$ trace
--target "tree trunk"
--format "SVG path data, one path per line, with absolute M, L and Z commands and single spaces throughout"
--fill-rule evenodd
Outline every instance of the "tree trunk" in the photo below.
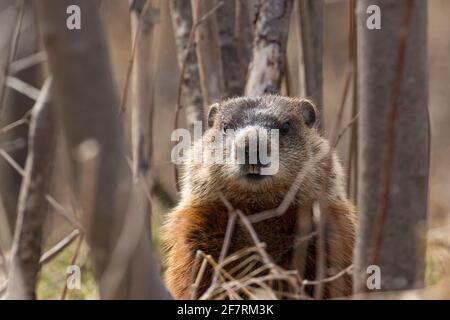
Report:
M 207 18 L 199 24 L 195 31 L 196 49 L 200 75 L 200 81 L 204 103 L 209 106 L 210 104 L 223 98 L 225 90 L 221 53 L 219 43 L 219 37 L 216 12 L 211 12 L 216 5 L 216 1 L 191 0 L 193 18 L 195 22 L 208 14 Z
M 103 32 L 99 9 L 100 1 L 84 0 L 41 0 L 36 3 L 43 39 L 48 55 L 49 66 L 54 78 L 55 90 L 55 102 L 58 106 L 58 113 L 67 142 L 74 178 L 74 187 L 81 195 L 77 196 L 84 214 L 83 218 L 87 234 L 87 239 L 92 251 L 96 278 L 99 284 L 101 297 L 111 299 L 130 298 L 141 299 L 164 298 L 169 296 L 159 277 L 157 265 L 152 255 L 149 225 L 144 222 L 140 224 L 141 229 L 125 234 L 121 231 L 131 218 L 125 219 L 130 198 L 135 200 L 131 178 L 125 159 L 122 127 L 119 118 L 119 104 L 113 81 L 108 50 Z M 77 168 L 76 150 L 88 141 L 94 141 L 99 146 L 97 165 L 92 168 L 89 183 L 85 180 L 86 173 Z M 81 30 L 70 30 L 66 29 L 67 7 L 74 4 L 81 8 Z M 105 276 L 105 271 L 110 270 L 112 261 L 122 261 L 123 270 L 116 270 L 114 275 L 116 286 L 111 286 L 111 277 Z M 123 246 L 127 247 L 127 256 L 122 258 L 115 253 L 121 253 Z M 85 199 L 89 197 L 89 201 L 79 201 Z
M 243 84 L 242 92 L 244 92 L 252 51 L 253 36 L 252 27 L 253 16 L 252 11 L 254 7 L 255 0 L 234 0 L 235 4 L 235 15 L 234 28 L 235 26 L 234 35 L 237 49 L 236 47 L 238 57 L 241 80 Z
M 199 69 L 196 52 L 196 45 L 194 41 L 188 53 L 189 36 L 193 25 L 191 2 L 184 0 L 170 0 L 170 7 L 171 16 L 174 33 L 177 52 L 178 63 L 181 73 L 183 62 L 185 65 L 181 86 L 183 86 L 182 90 L 187 121 L 188 126 L 192 134 L 195 121 L 203 121 L 203 101 L 199 76 Z
M 423 285 L 425 244 L 419 235 L 419 227 L 423 227 L 427 218 L 427 202 L 429 159 L 429 126 L 427 102 L 427 2 L 418 0 L 414 1 L 382 0 L 384 1 L 360 0 L 358 4 L 358 75 L 360 115 L 359 132 L 359 159 L 360 167 L 358 178 L 359 227 L 355 255 L 355 291 L 360 292 L 367 291 L 367 267 L 374 264 L 380 266 L 381 276 L 381 290 L 399 290 L 415 288 Z M 381 8 L 381 30 L 371 30 L 366 27 L 366 20 L 371 15 L 366 13 L 368 6 L 375 4 Z
M 132 144 L 133 172 L 134 179 L 146 175 L 149 164 L 151 154 L 149 138 L 151 137 L 151 117 L 153 105 L 154 75 L 156 70 L 155 65 L 155 56 L 156 50 L 153 50 L 155 29 L 159 19 L 159 0 L 152 0 L 146 5 L 146 1 L 140 0 L 134 0 L 131 5 L 131 23 L 132 37 L 136 47 L 132 72 L 132 106 L 131 110 Z
M 227 66 L 223 70 L 224 75 L 225 97 L 242 96 L 244 89 L 244 79 L 241 73 L 240 60 L 237 43 L 235 35 L 236 15 L 236 11 L 235 0 L 230 1 L 225 1 L 223 5 L 218 9 L 217 16 L 220 40 L 220 45 L 222 61 L 222 64 Z
M 304 91 L 306 96 L 312 99 L 318 108 L 319 112 L 319 120 L 318 122 L 319 128 L 323 128 L 323 16 L 324 0 L 298 0 L 300 18 L 301 40 L 302 40 L 303 62 L 305 82 L 301 85 L 305 86 Z
M 290 15 L 292 8 L 292 0 L 260 0 L 257 4 L 256 13 L 254 23 L 254 38 L 252 60 L 245 90 L 245 94 L 249 96 L 256 96 L 266 94 L 274 94 L 279 93 L 282 80 L 284 75 L 286 63 L 286 52 L 289 22 Z
M 45 219 L 48 208 L 46 196 L 50 189 L 51 175 L 55 153 L 56 138 L 53 115 L 48 100 L 51 87 L 51 80 L 47 80 L 42 89 L 40 96 L 33 109 L 31 117 L 28 154 L 18 204 L 18 215 L 11 256 L 10 271 L 8 276 L 7 299 L 36 299 L 35 290 L 38 273 L 40 269 L 39 261 L 41 256 L 42 236 Z

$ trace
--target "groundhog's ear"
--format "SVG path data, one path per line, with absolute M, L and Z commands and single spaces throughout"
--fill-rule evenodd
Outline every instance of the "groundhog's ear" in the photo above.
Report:
M 210 128 L 213 126 L 215 118 L 219 109 L 219 103 L 215 103 L 211 105 L 209 109 L 207 120 L 208 127 Z
M 309 100 L 305 99 L 300 101 L 300 106 L 301 114 L 303 118 L 306 125 L 311 128 L 315 125 L 316 121 L 316 109 L 315 105 Z

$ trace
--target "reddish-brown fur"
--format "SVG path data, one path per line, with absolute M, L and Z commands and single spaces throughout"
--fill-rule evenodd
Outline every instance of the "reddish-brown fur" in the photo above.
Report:
M 177 227 L 167 234 L 167 241 L 172 246 L 167 261 L 168 268 L 166 273 L 167 285 L 177 299 L 190 299 L 191 287 L 194 281 L 194 261 L 197 249 L 211 255 L 217 260 L 222 246 L 228 218 L 228 211 L 221 203 L 209 204 L 211 205 L 196 206 L 172 212 L 173 225 Z M 351 265 L 354 239 L 355 222 L 353 216 L 353 206 L 346 201 L 330 204 L 327 217 L 335 232 L 327 240 L 331 254 L 327 255 L 328 261 L 328 266 L 333 267 L 335 271 L 340 271 Z M 271 219 L 255 224 L 255 229 L 261 241 L 267 244 L 267 251 L 278 265 L 286 269 L 292 268 L 291 263 L 293 242 L 295 231 L 297 208 L 292 206 L 283 216 Z M 352 285 L 350 276 L 347 275 L 330 283 L 330 296 L 347 295 L 351 293 Z M 239 225 L 239 230 L 235 231 L 229 252 L 230 254 L 242 248 L 253 245 L 249 236 Z M 208 287 L 210 278 L 206 277 L 197 292 L 201 294 Z M 309 258 L 314 266 L 315 256 Z M 252 210 L 246 210 L 248 214 Z

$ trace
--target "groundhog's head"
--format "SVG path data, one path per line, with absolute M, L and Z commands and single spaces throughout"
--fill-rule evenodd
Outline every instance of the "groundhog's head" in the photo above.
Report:
M 223 192 L 235 196 L 241 192 L 242 194 L 268 192 L 279 192 L 280 196 L 285 194 L 294 181 L 299 171 L 306 169 L 305 163 L 319 150 L 322 141 L 316 129 L 316 109 L 312 102 L 306 99 L 291 98 L 279 96 L 265 96 L 254 98 L 235 98 L 211 105 L 208 115 L 208 128 L 205 132 L 202 139 L 203 146 L 202 153 L 209 155 L 209 161 L 204 161 L 201 165 L 191 166 L 188 175 L 191 179 L 190 187 L 199 189 L 213 187 L 218 188 Z M 217 157 L 219 148 L 224 154 Z M 216 156 L 213 161 L 211 161 L 212 154 Z

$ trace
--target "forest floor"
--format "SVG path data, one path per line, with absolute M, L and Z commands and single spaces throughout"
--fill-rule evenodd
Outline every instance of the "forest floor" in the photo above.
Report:
M 38 299 L 47 299 L 58 300 L 62 298 L 67 279 L 67 268 L 70 266 L 76 250 L 77 245 L 77 241 L 75 241 L 56 257 L 44 266 L 41 271 L 37 292 Z M 86 245 L 83 243 L 80 249 L 76 264 L 80 267 L 81 284 L 79 289 L 67 289 L 65 299 L 70 300 L 87 300 L 98 299 L 99 295 L 97 285 L 95 281 L 92 267 L 87 258 L 88 252 Z
M 77 241 L 74 242 L 47 264 L 43 266 L 38 284 L 37 294 L 39 299 L 48 299 L 57 300 L 61 299 L 67 279 L 67 268 L 71 263 L 76 250 Z M 99 292 L 94 277 L 92 266 L 89 262 L 88 257 L 88 250 L 84 242 L 77 258 L 77 264 L 81 270 L 81 284 L 80 289 L 68 289 L 66 294 L 65 299 L 69 300 L 73 299 L 78 300 L 94 300 L 99 298 Z M 437 284 L 441 278 L 442 270 L 438 258 L 433 254 L 429 254 L 426 271 L 426 286 Z

